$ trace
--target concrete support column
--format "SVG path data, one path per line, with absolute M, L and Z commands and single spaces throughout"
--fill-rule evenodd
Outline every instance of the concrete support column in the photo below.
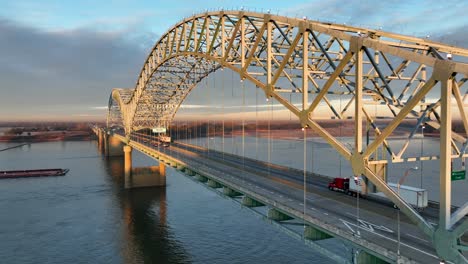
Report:
M 264 204 L 262 204 L 262 203 L 247 196 L 244 196 L 242 200 L 242 205 L 243 205 L 247 207 L 255 207 L 264 206 Z
M 387 264 L 387 262 L 375 256 L 370 254 L 363 250 L 359 250 L 361 251 L 358 251 L 355 257 L 355 263 L 360 264 Z
M 205 177 L 199 174 L 196 174 L 195 177 L 198 181 L 202 182 L 206 182 L 208 179 Z
M 282 221 L 294 219 L 288 215 L 285 214 L 273 208 L 268 211 L 268 218 L 272 220 L 278 221 Z
M 99 151 L 103 152 L 104 150 L 104 135 L 102 130 L 100 129 L 99 129 L 97 134 L 98 138 L 98 147 Z
M 132 149 L 130 146 L 126 145 L 123 147 L 124 155 L 124 184 L 125 188 L 131 188 L 132 186 Z
M 240 193 L 234 190 L 227 187 L 224 187 L 223 190 L 223 194 L 227 196 L 232 197 L 240 196 L 243 194 L 241 193 Z
M 103 152 L 105 156 L 109 156 L 109 138 L 110 136 L 104 131 L 102 132 L 103 142 Z
M 181 164 L 177 164 L 176 167 L 178 171 L 184 171 L 185 169 L 185 167 Z
M 130 177 L 131 181 L 126 187 L 127 188 L 152 187 L 166 186 L 165 168 L 163 170 L 164 174 L 161 174 L 161 166 L 149 166 L 151 167 L 132 168 L 132 176 Z
M 163 162 L 159 162 L 159 174 L 164 177 L 166 176 L 166 167 L 164 163 Z
M 124 166 L 125 178 L 130 177 L 132 172 L 132 147 L 131 147 L 127 145 L 123 147 L 124 155 Z
M 105 152 L 107 156 L 123 156 L 124 154 L 123 148 L 124 144 L 116 137 L 111 135 L 107 135 L 106 133 L 105 138 Z
M 221 188 L 222 186 L 222 185 L 215 181 L 210 179 L 208 179 L 208 181 L 207 185 L 212 188 Z
M 187 174 L 189 176 L 194 176 L 195 174 L 195 172 L 187 168 L 185 168 L 185 174 Z
M 311 226 L 306 226 L 305 230 L 304 231 L 304 238 L 315 241 L 320 240 L 331 238 L 332 238 L 332 236 L 318 229 Z

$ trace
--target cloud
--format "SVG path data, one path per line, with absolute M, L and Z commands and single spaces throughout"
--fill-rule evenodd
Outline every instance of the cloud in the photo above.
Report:
M 107 102 L 112 87 L 133 87 L 140 69 L 149 50 L 158 37 L 153 34 L 146 32 L 129 36 L 128 32 L 99 32 L 86 29 L 78 29 L 55 32 L 44 31 L 29 26 L 25 26 L 10 20 L 0 18 L 0 95 L 0 109 L 2 113 L 0 119 L 23 118 L 51 110 L 57 111 L 57 115 L 74 114 L 71 109 L 81 107 L 83 111 L 90 111 L 89 105 L 101 105 Z M 142 42 L 150 44 L 142 46 Z
M 452 30 L 435 35 L 434 38 L 437 41 L 456 46 L 464 48 L 468 48 L 468 36 L 466 33 L 466 29 L 468 25 L 464 25 L 466 26 L 461 26 L 457 28 L 452 29 Z
M 310 19 L 315 20 L 322 20 L 370 28 L 376 28 L 381 27 L 386 31 L 410 35 L 421 36 L 439 34 L 451 29 L 467 25 L 468 21 L 465 15 L 468 5 L 466 1 L 451 0 L 441 1 L 436 0 L 418 1 L 399 0 L 387 1 L 376 1 L 370 0 L 352 1 L 330 0 L 328 1 L 315 1 L 289 8 L 283 13 L 299 17 L 306 16 Z
M 80 28 L 51 31 L 43 30 L 0 17 L 0 121 L 8 119 L 34 119 L 34 116 L 41 116 L 66 118 L 75 115 L 95 115 L 97 110 L 104 110 L 112 87 L 133 87 L 140 69 L 148 52 L 158 38 L 153 32 L 140 30 L 139 23 L 143 23 L 141 19 L 129 17 L 122 22 L 129 26 L 111 30 L 113 24 L 119 22 L 111 17 L 96 19 Z M 415 1 L 404 1 L 400 0 L 375 2 L 368 0 L 358 1 L 347 1 L 331 0 L 313 2 L 294 7 L 284 12 L 289 15 L 307 16 L 311 19 L 319 19 L 364 26 L 383 26 L 384 30 L 413 35 L 431 33 L 431 39 L 454 45 L 467 47 L 468 38 L 465 32 L 468 24 L 466 16 L 461 15 L 468 6 L 467 2 L 448 0 L 441 4 L 434 0 L 430 0 L 423 5 Z M 226 112 L 241 109 L 239 102 L 230 102 L 227 94 Z M 246 108 L 252 110 L 252 98 L 255 98 L 255 89 L 248 89 Z M 206 102 L 200 102 L 185 102 L 192 105 L 181 108 L 200 110 Z M 230 74 L 226 70 L 223 79 L 230 85 Z M 263 110 L 270 106 L 261 99 L 263 105 L 253 106 Z M 240 91 L 232 91 L 232 98 L 241 98 Z M 225 95 L 214 94 L 209 101 Z M 259 96 L 263 98 L 262 91 Z
M 95 110 L 107 110 L 108 108 L 107 104 L 106 106 L 100 106 L 90 107 L 90 109 Z

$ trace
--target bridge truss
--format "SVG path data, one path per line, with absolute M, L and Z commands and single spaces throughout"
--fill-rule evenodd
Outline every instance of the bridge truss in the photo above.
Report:
M 355 175 L 362 175 L 388 197 L 421 229 L 431 238 L 440 258 L 458 263 L 468 262 L 461 252 L 468 250 L 460 238 L 468 229 L 468 222 L 465 217 L 468 212 L 468 202 L 451 214 L 451 164 L 453 160 L 466 158 L 468 125 L 467 108 L 468 50 L 422 39 L 375 30 L 243 11 L 220 11 L 201 14 L 185 19 L 166 32 L 157 42 L 146 59 L 134 89 L 114 89 L 109 99 L 108 126 L 120 126 L 124 128 L 127 136 L 132 132 L 143 128 L 168 127 L 184 99 L 201 80 L 217 70 L 227 68 L 239 74 L 241 80 L 248 80 L 264 92 L 266 97 L 275 99 L 298 117 L 301 126 L 312 130 L 319 135 L 350 163 Z M 440 159 L 440 213 L 438 226 L 434 227 L 386 184 L 384 170 L 389 162 L 402 162 Z M 423 124 L 440 132 L 440 156 L 409 156 L 406 151 L 415 133 Z M 319 106 L 326 106 L 330 115 L 337 119 L 353 119 L 355 128 L 354 146 L 347 145 L 328 131 L 317 122 Z M 388 139 L 405 119 L 414 119 L 416 124 L 402 147 L 394 146 Z M 364 125 L 373 130 L 374 138 L 365 147 L 363 143 Z M 452 121 L 459 118 L 463 121 L 464 133 L 458 133 L 452 130 Z M 391 122 L 382 124 L 377 121 L 379 115 L 387 115 L 393 118 Z M 345 100 L 345 107 L 338 109 L 333 100 L 339 97 Z M 295 105 L 289 94 L 301 99 L 301 106 Z M 380 111 L 372 112 L 374 106 L 379 106 Z

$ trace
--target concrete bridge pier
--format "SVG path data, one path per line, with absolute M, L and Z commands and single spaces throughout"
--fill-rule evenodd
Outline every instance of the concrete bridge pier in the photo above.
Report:
M 242 193 L 240 193 L 228 187 L 224 186 L 223 189 L 223 194 L 227 196 L 232 197 L 242 196 Z
M 212 188 L 222 188 L 223 186 L 217 182 L 211 179 L 208 179 L 207 185 Z
M 332 236 L 318 229 L 311 226 L 306 226 L 305 230 L 304 231 L 304 238 L 315 241 L 320 240 L 331 238 L 332 238 Z
M 118 156 L 124 156 L 124 143 L 123 143 L 116 137 L 112 135 L 109 135 L 105 134 L 105 155 L 109 157 Z
M 273 208 L 271 208 L 270 210 L 269 208 L 267 215 L 268 219 L 276 221 L 284 221 L 294 219 L 288 215 L 281 212 Z
M 97 133 L 98 139 L 98 148 L 101 153 L 104 153 L 105 149 L 105 134 L 103 130 L 99 129 Z
M 201 182 L 205 182 L 208 181 L 208 177 L 207 179 L 206 177 L 199 174 L 195 174 L 195 179 L 196 179 Z
M 264 206 L 264 204 L 247 196 L 244 196 L 242 200 L 242 205 L 246 206 L 247 207 L 255 207 Z
M 124 155 L 124 164 L 125 180 L 125 184 L 127 187 L 127 179 L 129 179 L 131 177 L 132 173 L 132 149 L 130 146 L 126 145 L 123 147 Z
M 354 263 L 361 264 L 387 264 L 389 263 L 363 250 L 360 250 L 355 253 L 355 258 Z M 397 263 L 401 263 L 399 262 L 397 261 Z
M 185 168 L 185 172 L 184 170 L 185 174 L 187 174 L 189 176 L 194 176 L 195 174 L 195 172 L 187 168 Z
M 123 147 L 124 156 L 125 188 L 127 189 L 143 187 L 147 187 L 166 186 L 166 168 L 164 162 L 159 162 L 159 166 L 155 166 L 136 168 L 132 168 L 132 148 L 127 145 Z

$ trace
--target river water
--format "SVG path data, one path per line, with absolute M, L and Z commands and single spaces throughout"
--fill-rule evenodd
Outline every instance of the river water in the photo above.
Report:
M 332 263 L 329 259 L 273 227 L 231 201 L 221 198 L 213 192 L 168 168 L 167 187 L 140 189 L 126 191 L 122 188 L 123 172 L 122 157 L 107 159 L 99 155 L 95 141 L 84 142 L 56 142 L 40 143 L 0 152 L 0 170 L 51 168 L 69 168 L 70 172 L 66 176 L 22 179 L 5 179 L 0 181 L 0 263 L 287 263 Z M 154 161 L 134 151 L 134 166 L 155 165 Z M 0 149 L 15 145 L 0 143 Z

